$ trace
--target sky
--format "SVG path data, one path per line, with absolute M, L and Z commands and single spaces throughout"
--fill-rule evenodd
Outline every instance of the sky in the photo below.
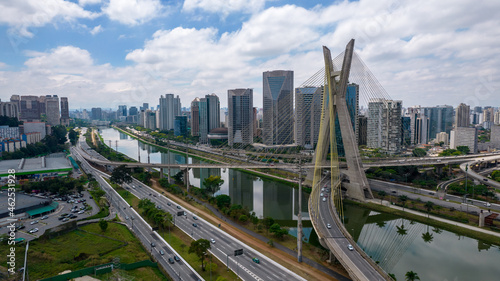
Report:
M 355 50 L 392 99 L 403 101 L 403 107 L 418 105 L 424 106 L 468 104 L 472 106 L 500 106 L 500 0 L 390 0 L 326 1 L 304 0 L 291 1 L 273 0 L 188 0 L 182 1 L 140 0 L 1 0 L 0 5 L 0 100 L 9 101 L 11 94 L 68 96 L 70 109 L 98 107 L 115 108 L 119 105 L 138 106 L 145 102 L 157 106 L 160 95 L 171 93 L 179 96 L 183 107 L 189 107 L 192 99 L 214 93 L 220 97 L 221 107 L 227 107 L 227 89 L 254 88 L 254 107 L 262 107 L 262 72 L 275 70 L 294 70 L 294 88 L 299 86 L 323 67 L 322 45 L 329 47 L 334 55 L 341 53 L 350 39 L 355 38 Z

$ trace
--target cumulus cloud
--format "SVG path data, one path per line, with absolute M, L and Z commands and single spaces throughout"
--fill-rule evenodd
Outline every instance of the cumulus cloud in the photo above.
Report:
M 101 25 L 97 25 L 99 26 L 96 26 L 91 30 L 90 31 L 91 34 L 94 35 L 103 31 L 103 29 Z
M 100 4 L 103 1 L 99 0 L 78 0 L 79 5 L 83 7 L 83 6 L 90 5 Z
M 132 26 L 134 25 L 141 24 L 159 16 L 162 12 L 164 8 L 159 0 L 110 0 L 102 9 L 105 14 L 111 19 L 119 22 L 123 24 Z
M 183 10 L 188 12 L 192 12 L 196 10 L 199 10 L 212 13 L 218 13 L 224 16 L 234 12 L 253 13 L 257 12 L 263 8 L 265 4 L 266 0 L 234 0 L 230 1 L 220 0 L 185 0 L 183 6 Z
M 11 32 L 24 37 L 32 37 L 33 33 L 28 30 L 31 27 L 40 27 L 58 20 L 69 22 L 75 21 L 77 19 L 92 19 L 98 16 L 98 14 L 87 11 L 78 5 L 74 3 L 62 0 L 48 0 L 44 1 L 32 0 L 21 1 L 13 0 L 7 0 L 3 1 L 0 1 L 0 24 L 5 24 L 11 27 Z

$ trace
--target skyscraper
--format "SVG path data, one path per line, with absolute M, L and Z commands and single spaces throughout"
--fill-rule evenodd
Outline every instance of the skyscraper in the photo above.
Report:
M 273 71 L 268 71 L 263 73 L 263 142 L 267 145 L 273 145 L 292 144 L 294 136 L 293 101 L 293 71 L 277 70 Z
M 118 117 L 123 116 L 127 116 L 127 106 L 125 105 L 120 105 L 119 104 L 117 113 Z
M 60 114 L 59 103 L 59 99 L 57 95 L 52 95 L 54 96 L 47 95 L 45 99 L 46 107 L 45 105 L 46 111 L 47 124 L 51 125 L 52 126 L 60 125 Z
M 367 146 L 371 148 L 381 148 L 384 152 L 391 153 L 396 153 L 400 152 L 401 146 L 401 108 L 402 102 L 398 101 L 381 99 L 371 99 L 368 105 L 367 143 Z
M 199 111 L 200 103 L 200 99 L 198 98 L 196 98 L 192 101 L 191 106 L 191 135 L 194 136 L 199 136 L 200 134 L 200 129 L 199 125 L 200 119 Z
M 206 95 L 205 98 L 201 98 L 199 104 L 199 117 L 200 139 L 200 143 L 208 143 L 208 133 L 213 129 L 220 127 L 220 105 L 219 98 L 214 94 Z
M 355 138 L 356 144 L 358 144 L 359 138 L 358 128 L 359 126 L 359 118 L 358 120 L 359 114 L 359 85 L 354 83 L 347 86 L 346 95 L 346 103 L 348 111 Z M 337 150 L 338 156 L 343 157 L 345 156 L 344 144 L 343 142 L 339 120 L 338 115 L 336 115 L 335 122 L 335 130 L 337 146 Z
M 102 109 L 100 108 L 92 108 L 91 111 L 91 119 L 94 120 L 99 120 L 103 119 L 102 113 Z
M 0 102 L 0 116 L 5 116 L 19 119 L 19 115 L 18 104 L 15 102 L 1 102 L 1 99 Z
M 456 111 L 455 120 L 455 128 L 462 127 L 469 127 L 470 121 L 470 107 L 467 105 L 462 103 L 457 107 Z
M 159 124 L 159 130 L 174 130 L 174 124 L 175 116 L 181 116 L 181 107 L 179 95 L 175 98 L 173 94 L 166 94 L 165 97 L 161 96 L 159 100 L 159 108 L 160 112 L 159 119 L 160 123 Z
M 129 115 L 133 116 L 134 115 L 138 115 L 138 111 L 137 107 L 133 106 L 129 108 Z
M 253 142 L 254 119 L 253 100 L 253 89 L 233 89 L 228 91 L 228 145 L 231 146 L 235 143 L 240 143 L 244 145 L 252 144 Z
M 323 93 L 323 87 L 303 87 L 295 89 L 295 112 L 296 116 L 295 131 L 296 136 L 295 137 L 296 144 L 308 148 L 312 148 L 316 144 L 318 140 L 321 116 Z
M 61 125 L 68 126 L 69 126 L 69 109 L 68 98 L 66 97 L 61 97 L 60 101 L 61 109 L 61 120 L 60 118 Z
M 41 119 L 39 100 L 37 96 L 21 96 L 19 101 L 20 105 L 19 110 L 20 108 L 20 119 L 24 121 L 30 121 L 28 122 L 36 121 L 40 121 Z

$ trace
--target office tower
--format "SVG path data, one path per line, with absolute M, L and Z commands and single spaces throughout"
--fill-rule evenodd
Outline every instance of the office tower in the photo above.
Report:
M 421 113 L 416 119 L 415 134 L 414 138 L 415 142 L 415 144 L 427 144 L 430 140 L 430 136 L 429 138 L 430 132 L 430 125 L 429 118 L 423 114 Z
M 133 106 L 129 108 L 129 114 L 130 116 L 137 115 L 138 115 L 138 111 L 137 107 Z
M 494 124 L 496 125 L 500 125 L 500 110 L 496 112 L 495 111 L 494 118 Z
M 165 96 L 161 96 L 159 100 L 159 130 L 174 130 L 174 124 L 175 116 L 181 116 L 181 107 L 179 95 L 175 98 L 173 94 L 166 94 Z
M 381 99 L 371 99 L 368 105 L 367 143 L 367 146 L 371 148 L 379 148 L 383 151 L 391 154 L 400 152 L 401 146 L 401 108 L 402 102 L 398 101 Z
M 450 148 L 455 149 L 459 146 L 468 146 L 470 153 L 478 153 L 478 141 L 477 128 L 462 127 L 458 127 L 451 131 L 450 138 Z
M 143 103 L 143 106 L 139 109 L 142 110 L 148 110 L 149 108 L 149 103 Z
M 39 109 L 41 117 L 42 116 L 46 115 L 46 97 L 52 97 L 49 95 L 45 96 L 42 96 L 38 97 L 39 105 Z
M 199 112 L 200 100 L 199 98 L 196 98 L 192 101 L 191 106 L 191 135 L 194 136 L 199 136 L 200 134 L 200 130 L 199 126 L 200 118 Z
M 157 128 L 157 111 L 149 110 L 149 109 L 144 111 L 144 122 L 143 127 L 147 129 L 154 130 L 158 129 Z
M 253 92 L 253 89 L 230 89 L 228 92 L 228 145 L 231 146 L 236 143 L 244 145 L 253 144 L 254 124 Z
M 208 134 L 211 130 L 220 127 L 220 105 L 219 98 L 214 94 L 210 94 L 212 95 L 207 95 L 203 98 L 200 99 L 199 108 L 199 117 L 200 139 L 200 143 L 208 143 Z
M 123 116 L 127 116 L 127 106 L 125 105 L 119 105 L 118 108 L 117 115 L 118 117 Z
M 187 136 L 187 116 L 175 116 L 174 133 L 175 136 Z
M 442 142 L 445 146 L 449 144 L 449 135 L 445 132 L 441 132 L 437 134 L 436 141 L 437 143 L 441 143 Z
M 467 105 L 462 103 L 457 107 L 456 111 L 455 120 L 455 128 L 462 127 L 469 127 L 470 123 L 470 107 Z
M 295 89 L 295 112 L 296 116 L 295 131 L 295 140 L 296 144 L 310 149 L 314 147 L 318 140 L 320 123 L 321 123 L 321 116 L 323 93 L 323 87 L 303 87 Z
M 491 128 L 490 142 L 492 143 L 493 147 L 497 148 L 495 149 L 500 149 L 500 126 L 496 125 L 493 125 Z
M 474 113 L 482 113 L 483 109 L 481 106 L 478 106 L 474 107 Z
M 59 99 L 57 95 L 52 95 L 54 96 L 47 95 L 45 99 L 46 107 L 46 112 L 47 124 L 53 126 L 60 125 L 60 114 L 59 103 Z
M 94 120 L 99 120 L 103 119 L 102 110 L 101 108 L 92 108 L 91 111 L 91 119 Z
M 257 107 L 254 107 L 253 110 L 253 128 L 254 126 L 253 132 L 254 132 L 253 136 L 256 137 L 257 135 L 257 129 L 259 124 L 258 119 L 258 111 Z
M 61 109 L 61 117 L 60 122 L 61 120 L 61 125 L 68 126 L 69 126 L 69 109 L 68 98 L 66 97 L 61 97 L 60 101 Z
M 449 134 L 453 127 L 453 121 L 454 109 L 452 106 L 444 105 L 443 106 L 429 107 L 423 107 L 424 115 L 429 118 L 429 140 L 436 138 L 437 133 L 444 132 Z
M 358 121 L 359 111 L 359 85 L 355 84 L 348 84 L 346 92 L 346 103 L 354 134 L 355 138 L 355 143 L 358 144 L 358 125 L 359 119 Z M 337 146 L 337 150 L 338 156 L 343 157 L 345 156 L 344 144 L 342 136 L 341 131 L 338 115 L 336 115 L 335 122 L 335 130 Z
M 19 119 L 19 113 L 18 104 L 15 102 L 1 102 L 1 99 L 0 102 L 0 116 L 5 116 Z
M 16 104 L 18 110 L 19 118 L 20 116 L 20 108 L 21 110 L 20 101 L 20 96 L 18 95 L 12 95 L 10 99 L 10 103 L 11 101 L 12 103 Z
M 411 118 L 407 116 L 403 116 L 401 117 L 402 127 L 401 135 L 402 139 L 402 144 L 403 146 L 407 146 L 411 145 Z
M 39 101 L 37 96 L 21 96 L 20 99 L 20 108 L 19 106 L 21 120 L 30 122 L 33 121 L 39 121 L 41 120 L 40 109 Z
M 365 116 L 359 116 L 358 119 L 358 126 L 359 124 L 358 133 L 358 145 L 367 145 L 367 128 L 368 118 Z
M 293 71 L 276 70 L 274 71 L 268 71 L 263 73 L 263 112 L 263 142 L 267 145 L 275 145 L 292 144 L 294 136 L 293 101 Z
M 491 107 L 485 107 L 483 111 L 483 123 L 486 122 L 494 122 L 494 115 L 495 113 L 493 108 Z

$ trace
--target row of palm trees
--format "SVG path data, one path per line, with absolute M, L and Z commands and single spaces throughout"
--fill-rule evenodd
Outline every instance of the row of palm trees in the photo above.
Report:
M 424 208 L 427 210 L 428 216 L 429 219 L 429 215 L 430 211 L 434 209 L 434 203 L 430 201 L 428 201 L 424 204 Z M 406 205 L 406 200 L 407 202 L 409 198 L 405 195 L 400 195 L 398 198 L 398 200 L 402 202 L 403 212 Z M 377 192 L 377 193 L 381 198 L 381 202 L 387 194 L 385 191 L 382 190 Z

